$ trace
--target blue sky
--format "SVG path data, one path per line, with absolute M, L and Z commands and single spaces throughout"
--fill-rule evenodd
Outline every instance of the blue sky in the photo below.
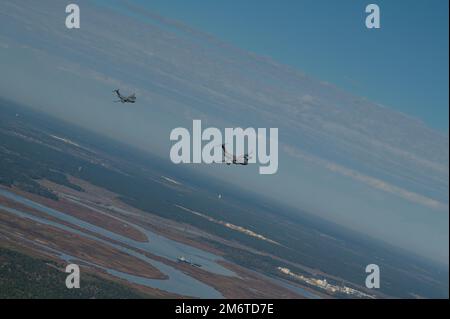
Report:
M 269 0 L 264 1 L 254 0 L 239 1 L 173 0 L 132 0 L 166 17 L 175 19 L 214 35 L 240 47 L 296 67 L 311 76 L 337 85 L 355 94 L 420 119 L 430 126 L 448 134 L 448 97 L 448 0 L 417 0 L 375 1 L 381 8 L 381 30 L 369 30 L 365 28 L 365 7 L 371 1 L 351 0 L 338 1 L 288 0 L 279 1 Z

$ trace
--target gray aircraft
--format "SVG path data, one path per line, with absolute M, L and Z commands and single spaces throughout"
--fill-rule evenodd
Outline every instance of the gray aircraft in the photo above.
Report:
M 129 103 L 134 103 L 136 102 L 136 98 L 135 93 L 129 96 L 122 96 L 124 95 L 120 94 L 119 89 L 114 90 L 112 91 L 115 92 L 119 99 L 120 100 L 118 100 L 114 102 Z
M 241 156 L 238 156 L 228 153 L 225 147 L 225 144 L 222 144 L 223 158 L 223 160 L 222 161 L 228 165 L 234 164 L 235 165 L 248 165 L 248 163 L 250 156 L 249 154 L 245 154 Z

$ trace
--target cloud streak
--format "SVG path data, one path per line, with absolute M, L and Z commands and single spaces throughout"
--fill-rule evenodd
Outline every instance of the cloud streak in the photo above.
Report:
M 432 208 L 441 211 L 448 211 L 449 207 L 448 204 L 439 201 L 404 189 L 388 183 L 379 179 L 369 176 L 329 161 L 310 155 L 303 153 L 296 148 L 284 145 L 283 149 L 285 152 L 294 157 L 312 162 L 325 168 L 331 171 L 356 180 L 379 190 L 398 196 L 412 202 Z

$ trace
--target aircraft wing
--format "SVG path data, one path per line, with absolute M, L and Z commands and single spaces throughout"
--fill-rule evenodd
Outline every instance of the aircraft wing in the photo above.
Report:
M 232 154 L 228 153 L 225 147 L 225 145 L 222 145 L 222 148 L 224 157 L 232 160 L 234 159 L 234 156 Z

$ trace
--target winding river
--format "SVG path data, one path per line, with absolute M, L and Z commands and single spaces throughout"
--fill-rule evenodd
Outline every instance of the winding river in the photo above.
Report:
M 107 245 L 137 258 L 156 268 L 168 277 L 168 279 L 150 279 L 118 271 L 114 269 L 101 266 L 46 246 L 44 248 L 56 254 L 61 259 L 67 262 L 79 260 L 103 270 L 113 276 L 137 284 L 185 296 L 201 298 L 223 298 L 222 294 L 214 288 L 199 281 L 175 268 L 150 258 L 132 249 L 108 241 L 57 222 L 16 209 L 5 206 L 0 204 L 0 209 L 20 217 L 25 218 L 94 240 Z M 217 263 L 222 257 L 167 238 L 152 232 L 140 226 L 124 221 L 147 236 L 148 242 L 140 242 L 107 230 L 70 215 L 48 207 L 2 188 L 0 188 L 0 196 L 24 205 L 58 219 L 90 231 L 127 246 L 142 250 L 161 257 L 173 260 L 182 255 L 187 256 L 194 262 L 201 264 L 203 269 L 213 273 L 228 276 L 237 276 L 236 274 Z M 271 281 L 308 298 L 320 298 L 320 297 L 298 287 L 271 277 Z M 77 201 L 76 203 L 105 214 L 105 212 Z
M 129 281 L 138 284 L 163 290 L 169 292 L 193 297 L 204 298 L 223 298 L 220 292 L 213 288 L 164 263 L 151 259 L 136 251 L 107 241 L 51 220 L 36 216 L 29 213 L 2 205 L 0 205 L 0 209 L 20 217 L 25 218 L 88 238 L 108 245 L 123 252 L 133 256 L 149 264 L 168 276 L 170 278 L 164 280 L 156 279 L 150 279 L 138 276 L 131 275 L 108 268 L 100 267 L 112 275 Z M 4 197 L 32 208 L 64 221 L 101 235 L 116 241 L 163 257 L 174 258 L 180 253 L 196 256 L 197 260 L 201 260 L 202 266 L 206 270 L 212 272 L 232 276 L 235 274 L 218 264 L 214 260 L 220 260 L 221 257 L 169 239 L 145 230 L 146 235 L 149 236 L 149 242 L 139 242 L 112 232 L 56 210 L 52 209 L 6 190 L 0 188 L 0 196 Z M 60 257 L 76 259 L 81 260 L 61 252 Z

